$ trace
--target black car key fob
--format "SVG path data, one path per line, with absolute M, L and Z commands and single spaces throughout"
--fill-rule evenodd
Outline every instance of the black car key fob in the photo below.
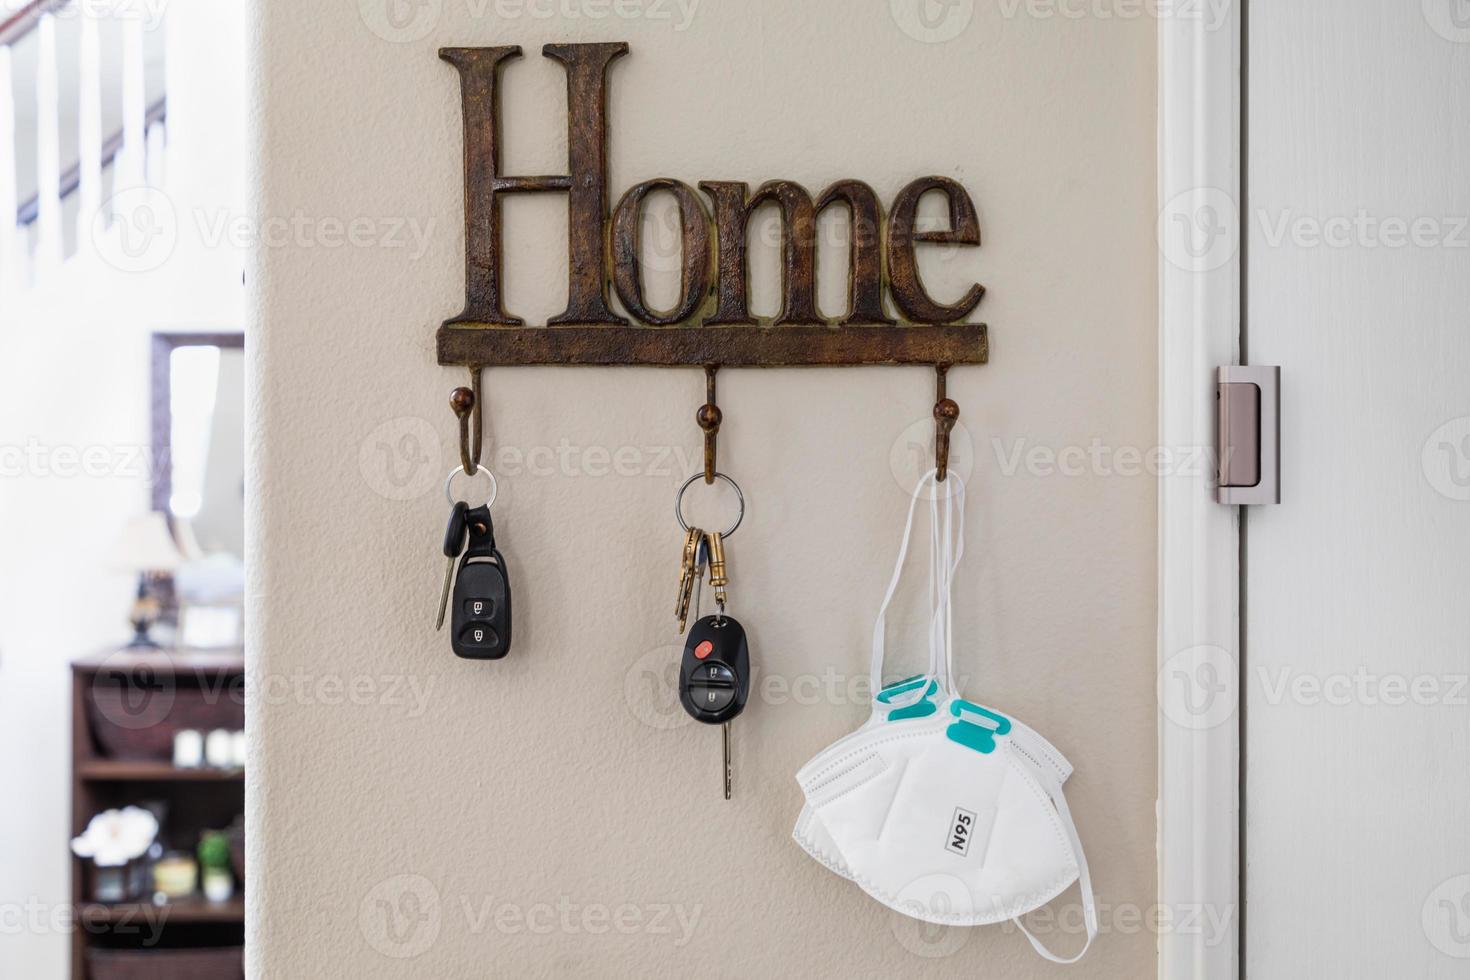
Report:
M 680 668 L 680 700 L 686 711 L 696 720 L 710 724 L 722 724 L 739 715 L 746 703 L 749 685 L 749 653 L 745 631 L 738 621 L 727 615 L 716 614 L 703 617 L 693 624 L 687 637 Z
M 508 653 L 512 639 L 511 590 L 505 560 L 495 546 L 494 532 L 488 507 L 482 506 L 468 511 L 465 517 L 468 528 L 468 541 L 456 575 L 451 600 L 451 647 L 456 656 L 469 659 L 501 659 Z

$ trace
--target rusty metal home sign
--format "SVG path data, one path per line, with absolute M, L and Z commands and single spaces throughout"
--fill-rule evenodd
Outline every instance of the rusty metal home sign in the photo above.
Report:
M 687 184 L 668 178 L 649 179 L 626 191 L 608 216 L 606 75 L 611 62 L 629 51 L 626 43 L 546 44 L 542 55 L 560 62 L 567 76 L 569 174 L 517 176 L 500 173 L 499 76 L 504 63 L 520 54 L 519 46 L 441 49 L 440 56 L 459 71 L 464 125 L 466 249 L 466 294 L 463 312 L 443 324 L 436 337 L 440 364 L 470 365 L 589 364 L 752 365 L 920 363 L 936 365 L 985 362 L 987 354 L 986 326 L 962 322 L 979 303 L 985 289 L 976 283 L 952 304 L 935 300 L 924 287 L 915 255 L 919 243 L 977 246 L 980 238 L 975 206 L 962 186 L 946 177 L 920 177 L 900 190 L 886 214 L 873 188 L 858 180 L 837 180 L 814 198 L 794 181 L 770 180 L 751 193 L 744 182 L 700 181 L 710 206 Z M 567 307 L 543 326 L 529 326 L 506 309 L 503 296 L 501 194 L 563 192 L 569 199 L 569 287 Z M 645 300 L 639 260 L 641 218 L 646 199 L 665 191 L 678 203 L 682 251 L 679 298 L 673 309 L 653 309 Z M 754 318 L 748 307 L 747 226 L 757 207 L 773 202 L 781 213 L 781 309 L 768 323 Z M 834 323 L 822 317 L 816 305 L 816 224 L 818 213 L 839 202 L 851 213 L 847 313 Z M 949 230 L 915 230 L 919 199 L 932 191 L 947 200 Z M 609 284 L 633 322 L 610 307 Z M 902 321 L 886 315 L 885 288 Z

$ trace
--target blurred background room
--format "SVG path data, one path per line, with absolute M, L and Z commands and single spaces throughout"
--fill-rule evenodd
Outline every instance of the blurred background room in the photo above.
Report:
M 0 765 L 8 805 L 0 808 L 0 976 L 30 980 L 242 976 L 243 925 L 244 665 L 243 655 L 244 259 L 252 239 L 245 204 L 244 4 L 184 0 L 4 0 L 0 5 L 0 651 Z

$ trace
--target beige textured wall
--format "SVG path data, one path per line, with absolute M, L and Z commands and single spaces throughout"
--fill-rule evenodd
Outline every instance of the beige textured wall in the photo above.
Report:
M 963 409 L 956 464 L 972 477 L 970 557 L 958 580 L 958 660 L 969 694 L 1012 712 L 1050 737 L 1078 767 L 1068 791 L 1091 862 L 1107 933 L 1080 968 L 1085 976 L 1138 978 L 1153 973 L 1154 936 L 1126 915 L 1154 899 L 1154 482 L 1132 453 L 1153 445 L 1155 428 L 1154 25 L 1147 17 L 1047 16 L 1044 5 L 957 3 L 927 35 L 910 5 L 762 2 L 633 3 L 540 7 L 452 0 L 400 7 L 422 19 L 391 29 L 379 3 L 321 5 L 259 0 L 254 45 L 257 216 L 275 219 L 250 277 L 257 307 L 249 529 L 252 551 L 251 976 L 885 976 L 937 965 L 952 975 L 1057 976 L 1013 930 L 917 931 L 811 861 L 788 838 L 802 799 L 791 775 L 806 758 L 863 720 L 868 637 L 928 432 L 934 380 L 925 368 L 728 371 L 721 375 L 721 466 L 743 482 L 751 509 L 730 550 L 734 608 L 749 628 L 761 677 L 735 728 L 736 800 L 718 796 L 719 732 L 684 721 L 665 684 L 678 650 L 669 615 L 679 540 L 671 494 L 698 457 L 697 369 L 520 369 L 487 373 L 490 457 L 502 474 L 496 523 L 515 578 L 516 647 L 503 663 L 459 662 L 431 625 L 443 564 L 437 550 L 446 508 L 437 486 L 455 460 L 446 394 L 464 375 L 434 365 L 433 328 L 462 301 L 460 117 L 455 73 L 434 56 L 437 46 L 520 43 L 529 54 L 509 70 L 504 108 L 509 172 L 558 173 L 565 165 L 563 73 L 537 53 L 545 41 L 628 39 L 633 52 L 612 71 L 610 193 L 644 178 L 798 180 L 814 190 L 844 175 L 870 181 L 887 202 L 908 179 L 932 172 L 959 178 L 979 206 L 984 246 L 926 259 L 926 276 L 942 296 L 977 278 L 990 288 L 978 314 L 991 325 L 992 364 L 953 371 L 950 390 Z M 509 306 L 532 322 L 560 309 L 565 295 L 565 201 L 547 194 L 509 202 Z M 893 642 L 917 666 L 918 604 L 908 601 Z M 1046 936 L 1059 947 L 1078 943 L 1075 890 Z M 772 250 L 761 248 L 757 308 L 771 309 Z M 830 249 L 822 293 L 832 310 L 844 258 Z

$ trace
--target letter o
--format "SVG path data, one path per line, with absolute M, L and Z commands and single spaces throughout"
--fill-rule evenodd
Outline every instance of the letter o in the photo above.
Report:
M 709 218 L 699 197 L 689 185 L 670 178 L 656 178 L 634 186 L 625 193 L 614 210 L 611 234 L 614 285 L 619 296 L 631 315 L 638 321 L 657 326 L 671 326 L 689 319 L 699 310 L 708 294 L 712 275 Z M 681 230 L 680 302 L 669 311 L 656 311 L 644 302 L 641 278 L 641 219 L 646 198 L 657 191 L 667 191 L 673 195 L 679 207 Z

